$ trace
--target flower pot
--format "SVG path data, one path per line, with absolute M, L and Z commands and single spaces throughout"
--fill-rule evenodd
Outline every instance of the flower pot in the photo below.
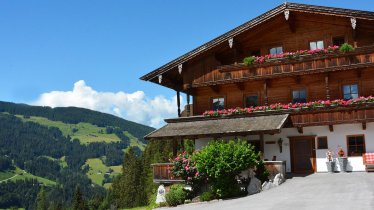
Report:
M 346 172 L 347 165 L 348 161 L 347 157 L 338 157 L 338 160 L 340 168 L 340 172 L 342 173 Z
M 333 161 L 328 161 L 330 162 L 326 162 L 328 172 L 330 173 L 334 173 L 335 171 L 335 162 Z

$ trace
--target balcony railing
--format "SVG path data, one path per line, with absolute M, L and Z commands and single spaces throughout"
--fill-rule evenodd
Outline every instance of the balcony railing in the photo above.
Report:
M 242 64 L 238 64 L 219 66 L 216 69 L 209 73 L 196 78 L 192 83 L 192 87 L 206 86 L 214 84 L 220 84 L 229 83 L 268 78 L 272 78 L 281 76 L 292 75 L 312 74 L 314 73 L 353 69 L 374 66 L 374 45 L 364 47 L 356 48 L 355 51 L 347 53 L 337 53 L 321 55 L 309 55 L 301 56 L 297 59 L 286 59 L 288 58 L 273 59 L 269 62 L 260 64 L 254 64 L 249 67 Z
M 153 169 L 153 179 L 155 183 L 170 183 L 181 182 L 185 181 L 179 178 L 172 177 L 170 173 L 169 174 L 169 169 L 172 165 L 172 163 L 156 163 L 151 165 Z
M 360 106 L 354 106 L 345 108 L 321 110 L 312 112 L 296 113 L 290 115 L 291 117 L 292 123 L 294 127 L 300 127 L 322 125 L 329 125 L 331 126 L 336 124 L 355 123 L 362 123 L 365 127 L 367 122 L 374 122 L 374 106 L 370 105 L 362 105 Z

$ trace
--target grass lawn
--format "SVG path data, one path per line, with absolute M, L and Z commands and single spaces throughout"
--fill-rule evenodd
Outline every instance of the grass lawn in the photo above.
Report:
M 99 127 L 95 125 L 88 123 L 69 124 L 59 121 L 53 121 L 46 118 L 42 117 L 31 116 L 30 118 L 26 119 L 21 115 L 15 115 L 20 119 L 25 122 L 34 122 L 45 126 L 52 127 L 56 127 L 60 129 L 64 136 L 70 135 L 71 139 L 78 138 L 82 144 L 87 144 L 93 142 L 103 142 L 103 141 L 108 143 L 113 142 L 118 142 L 121 140 L 114 134 L 105 134 L 105 128 Z
M 137 141 L 139 140 L 128 132 L 126 131 L 125 130 L 124 135 L 125 135 L 130 138 L 130 146 L 135 146 L 139 147 L 143 152 L 144 150 L 146 146 L 147 145 L 143 143 L 139 141 Z
M 0 171 L 0 181 L 7 179 L 15 175 L 15 172 L 13 171 Z
M 103 183 L 105 173 L 109 172 L 109 168 L 110 168 L 114 171 L 109 175 L 112 177 L 117 175 L 120 173 L 121 173 L 122 168 L 121 164 L 120 166 L 111 166 L 109 167 L 104 164 L 101 159 L 97 158 L 91 158 L 93 159 L 88 159 L 85 164 L 85 165 L 89 165 L 90 169 L 89 170 L 86 174 L 92 181 L 92 182 L 102 186 L 102 181 Z M 111 185 L 111 183 L 107 183 L 103 186 L 108 189 Z
M 11 175 L 9 178 L 15 175 L 18 175 L 8 181 L 12 181 L 28 179 L 37 179 L 39 182 L 49 186 L 56 185 L 56 182 L 52 181 L 48 179 L 33 175 L 29 173 L 25 172 L 19 168 L 17 167 L 16 169 L 12 171 L 8 171 L 9 177 L 10 173 Z M 0 173 L 0 177 L 2 175 L 1 171 Z M 2 179 L 0 179 L 0 180 L 4 180 Z

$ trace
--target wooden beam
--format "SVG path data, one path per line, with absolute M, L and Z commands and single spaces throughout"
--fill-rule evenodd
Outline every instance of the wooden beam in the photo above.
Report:
M 190 94 L 187 94 L 186 98 L 187 96 L 187 115 L 189 118 L 191 110 L 190 109 Z
M 178 146 L 177 145 L 177 140 L 175 139 L 172 140 L 173 153 L 173 157 L 175 157 L 177 154 L 178 147 L 177 149 Z
M 334 132 L 334 128 L 333 125 L 329 125 L 329 130 L 330 132 Z
M 325 78 L 325 84 L 326 98 L 328 101 L 330 99 L 330 95 L 329 84 L 329 75 L 326 75 Z
M 264 105 L 267 106 L 268 104 L 268 97 L 267 92 L 268 86 L 268 82 L 266 79 L 264 82 L 264 89 L 263 87 L 264 91 Z
M 180 91 L 177 91 L 177 101 L 178 113 L 178 117 L 181 117 L 180 100 Z
M 366 122 L 362 122 L 362 129 L 365 130 L 366 130 Z
M 303 134 L 303 127 L 297 127 L 297 129 L 298 133 Z
M 264 134 L 263 133 L 259 135 L 260 139 L 260 150 L 263 156 L 264 154 Z

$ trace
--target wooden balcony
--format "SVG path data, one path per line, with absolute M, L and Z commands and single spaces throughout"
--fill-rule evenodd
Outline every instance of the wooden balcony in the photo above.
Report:
M 243 82 L 249 80 L 254 80 L 274 78 L 278 77 L 318 73 L 325 72 L 348 70 L 374 66 L 374 45 L 364 47 L 356 48 L 355 51 L 347 53 L 337 53 L 322 55 L 309 55 L 301 56 L 297 59 L 286 59 L 288 58 L 273 59 L 269 62 L 261 64 L 255 64 L 248 67 L 241 63 L 238 64 L 219 66 L 211 72 L 193 80 L 192 87 L 196 87 L 239 82 Z
M 293 127 L 299 128 L 299 132 L 302 132 L 301 127 L 312 126 L 328 125 L 330 130 L 333 131 L 333 125 L 339 124 L 358 123 L 362 123 L 363 130 L 367 129 L 366 128 L 366 123 L 370 122 L 374 122 L 374 104 L 366 104 L 362 105 L 358 105 L 341 108 L 326 108 L 318 110 L 306 112 L 295 112 L 290 115 L 292 122 Z
M 172 177 L 170 173 L 169 174 L 169 169 L 172 165 L 172 163 L 156 163 L 151 165 L 153 169 L 153 179 L 155 183 L 169 183 L 184 182 L 184 180 L 177 178 Z

